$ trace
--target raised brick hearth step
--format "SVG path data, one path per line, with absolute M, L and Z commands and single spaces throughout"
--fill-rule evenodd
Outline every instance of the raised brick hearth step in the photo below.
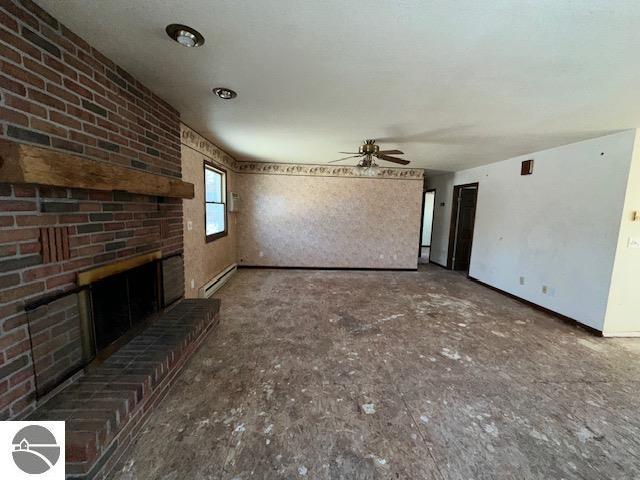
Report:
M 100 365 L 96 367 L 42 405 L 30 416 L 28 420 L 66 420 L 66 464 L 67 478 L 78 479 L 101 479 L 107 475 L 143 425 L 150 411 L 166 394 L 183 365 L 203 340 L 208 330 L 218 323 L 220 303 L 217 299 L 184 299 Z

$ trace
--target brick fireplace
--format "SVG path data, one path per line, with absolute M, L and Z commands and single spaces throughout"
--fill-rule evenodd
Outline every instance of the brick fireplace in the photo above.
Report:
M 182 199 L 169 196 L 99 188 L 16 182 L 0 184 L 0 419 L 23 418 L 35 408 L 38 399 L 75 374 L 88 360 L 81 343 L 82 286 L 78 284 L 78 273 L 155 252 L 160 269 L 172 274 L 158 278 L 167 304 L 182 297 Z M 134 78 L 31 1 L 1 0 L 0 5 L 0 139 L 31 145 L 96 163 L 126 168 L 162 179 L 180 180 L 181 174 L 179 113 Z
M 62 420 L 66 422 L 66 478 L 81 479 L 103 478 L 112 470 L 155 406 L 161 400 L 188 359 L 218 320 L 219 302 L 212 300 L 184 300 L 182 199 L 193 197 L 193 185 L 181 181 L 180 121 L 178 112 L 137 80 L 29 0 L 0 0 L 0 419 Z
M 31 353 L 34 369 L 36 397 L 42 398 L 74 374 L 95 361 L 102 362 L 155 320 L 164 307 L 172 302 L 172 298 L 165 298 L 163 262 L 160 250 L 83 271 L 77 275 L 77 287 L 69 294 L 62 294 L 57 298 L 45 297 L 25 307 L 31 342 Z M 182 280 L 179 276 L 170 275 L 171 283 Z

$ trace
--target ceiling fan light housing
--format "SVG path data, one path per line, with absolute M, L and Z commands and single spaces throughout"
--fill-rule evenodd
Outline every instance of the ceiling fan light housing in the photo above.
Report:
M 171 24 L 166 27 L 166 33 L 175 41 L 181 45 L 188 48 L 194 47 L 198 47 L 204 44 L 205 40 L 202 34 L 201 34 L 196 30 L 191 27 L 179 24 Z
M 372 165 L 368 166 L 360 164 L 356 167 L 356 171 L 358 175 L 368 177 L 374 177 L 379 176 L 380 168 L 377 164 L 373 163 Z
M 375 162 L 374 158 L 370 155 L 365 155 L 360 161 L 356 167 L 355 167 L 357 174 L 361 176 L 374 177 L 379 175 L 380 168 Z

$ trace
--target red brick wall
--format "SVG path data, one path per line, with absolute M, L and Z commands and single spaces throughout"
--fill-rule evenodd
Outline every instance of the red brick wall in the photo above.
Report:
M 0 136 L 171 177 L 181 178 L 179 113 L 132 77 L 29 0 L 20 1 L 0 0 Z M 27 317 L 24 307 L 34 300 L 74 288 L 77 271 L 160 248 L 165 255 L 182 251 L 182 204 L 180 200 L 131 195 L 125 193 L 53 188 L 44 186 L 0 184 L 0 419 L 20 417 L 34 407 L 35 382 Z M 42 250 L 40 227 L 61 226 L 68 235 L 68 254 L 47 263 Z
M 111 61 L 56 21 L 30 1 L 15 2 L 0 0 L 0 87 L 2 91 L 0 114 L 4 136 L 27 142 L 48 146 L 151 172 L 180 177 L 179 113 Z
M 28 316 L 29 331 L 31 338 L 32 359 L 34 366 L 35 382 L 39 393 L 47 392 L 79 368 L 83 366 L 81 332 L 78 304 L 78 293 L 73 293 L 29 311 Z

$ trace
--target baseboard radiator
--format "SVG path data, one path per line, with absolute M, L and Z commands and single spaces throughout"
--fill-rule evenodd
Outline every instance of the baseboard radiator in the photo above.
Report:
M 199 298 L 209 298 L 226 283 L 237 270 L 237 264 L 235 263 L 228 267 L 223 271 L 207 283 L 200 288 L 198 294 Z

